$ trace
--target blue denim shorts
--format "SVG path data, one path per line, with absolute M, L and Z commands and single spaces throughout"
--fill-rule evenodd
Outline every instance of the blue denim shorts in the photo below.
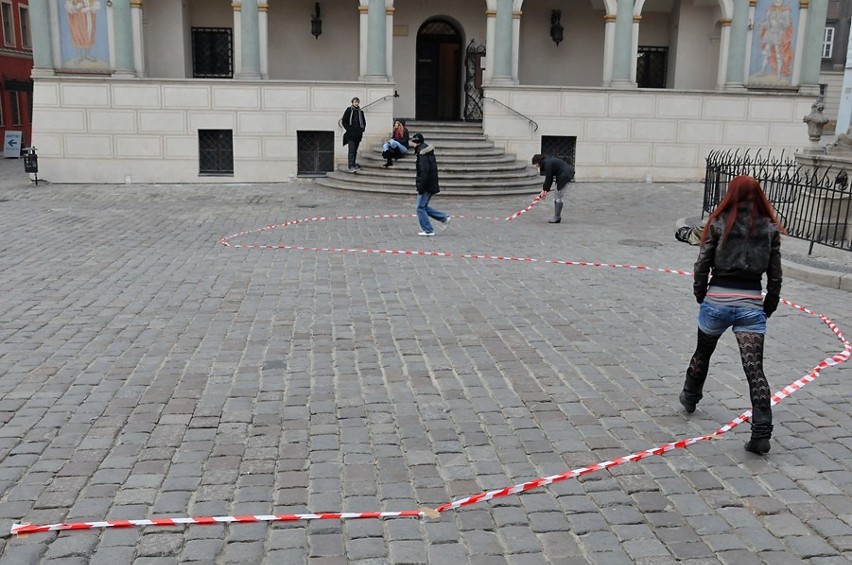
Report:
M 732 327 L 735 333 L 744 332 L 766 334 L 766 315 L 761 308 L 713 303 L 706 301 L 700 305 L 698 316 L 698 328 L 707 335 L 717 336 L 722 334 L 727 328 Z

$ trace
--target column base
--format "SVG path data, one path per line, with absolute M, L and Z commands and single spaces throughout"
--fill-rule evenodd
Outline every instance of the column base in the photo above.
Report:
M 638 89 L 638 84 L 627 79 L 618 79 L 610 82 L 609 88 L 618 89 Z
M 43 67 L 33 67 L 31 73 L 31 77 L 33 78 L 48 77 L 52 77 L 57 76 L 53 68 Z
M 741 91 L 746 90 L 745 84 L 740 82 L 726 82 L 721 90 L 726 91 Z
M 259 72 L 255 71 L 251 71 L 249 72 L 242 72 L 235 74 L 234 78 L 238 80 L 260 80 L 261 76 Z
M 493 76 L 490 81 L 490 85 L 495 86 L 513 86 L 519 83 L 511 77 L 507 76 Z

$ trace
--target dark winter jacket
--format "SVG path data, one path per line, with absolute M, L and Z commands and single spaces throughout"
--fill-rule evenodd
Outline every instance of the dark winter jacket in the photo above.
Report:
M 360 142 L 366 127 L 366 119 L 363 110 L 359 107 L 350 106 L 345 110 L 341 121 L 345 131 L 343 138 L 343 145 L 347 145 L 349 140 Z
M 550 192 L 555 176 L 557 190 L 561 190 L 565 186 L 574 178 L 575 172 L 574 166 L 558 158 L 552 157 L 547 157 L 540 163 L 540 174 L 545 176 L 543 191 Z
M 767 274 L 766 296 L 764 300 L 764 311 L 770 314 L 775 310 L 779 301 L 782 282 L 781 254 L 780 250 L 781 240 L 777 226 L 767 217 L 759 218 L 749 234 L 748 218 L 749 218 L 747 202 L 738 211 L 737 219 L 726 239 L 722 241 L 727 214 L 722 214 L 711 223 L 705 242 L 701 246 L 698 258 L 694 266 L 694 294 L 699 303 L 703 301 L 707 291 L 709 279 L 711 274 L 713 283 L 724 287 L 760 291 L 763 272 Z
M 440 191 L 439 187 L 437 165 L 433 147 L 425 143 L 418 144 L 415 149 L 416 161 L 416 186 L 418 194 L 428 193 L 431 194 L 436 194 Z

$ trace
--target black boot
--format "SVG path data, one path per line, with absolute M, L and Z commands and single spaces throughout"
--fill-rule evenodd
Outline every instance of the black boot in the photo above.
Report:
M 760 455 L 770 452 L 770 441 L 773 428 L 771 407 L 762 409 L 752 407 L 751 423 L 751 439 L 745 443 L 744 448 L 748 451 Z
M 714 351 L 720 336 L 713 336 L 706 334 L 699 329 L 697 333 L 697 342 L 696 349 L 690 361 L 687 371 L 683 389 L 679 397 L 679 401 L 688 413 L 694 413 L 697 403 L 703 398 L 703 389 L 708 373 L 710 359 Z
M 690 414 L 694 412 L 698 403 L 703 397 L 703 386 L 706 379 L 706 373 L 703 378 L 697 378 L 691 366 L 687 371 L 683 389 L 679 396 L 679 400 L 686 411 Z
M 563 206 L 564 202 L 554 202 L 554 215 L 552 219 L 548 220 L 548 223 L 561 223 L 561 213 Z

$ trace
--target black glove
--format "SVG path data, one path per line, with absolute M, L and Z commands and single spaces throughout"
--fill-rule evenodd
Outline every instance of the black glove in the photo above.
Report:
M 780 297 L 767 295 L 764 299 L 763 310 L 768 319 L 776 311 L 779 301 Z
M 695 294 L 695 297 L 698 304 L 702 304 L 704 300 L 705 296 L 704 294 Z

